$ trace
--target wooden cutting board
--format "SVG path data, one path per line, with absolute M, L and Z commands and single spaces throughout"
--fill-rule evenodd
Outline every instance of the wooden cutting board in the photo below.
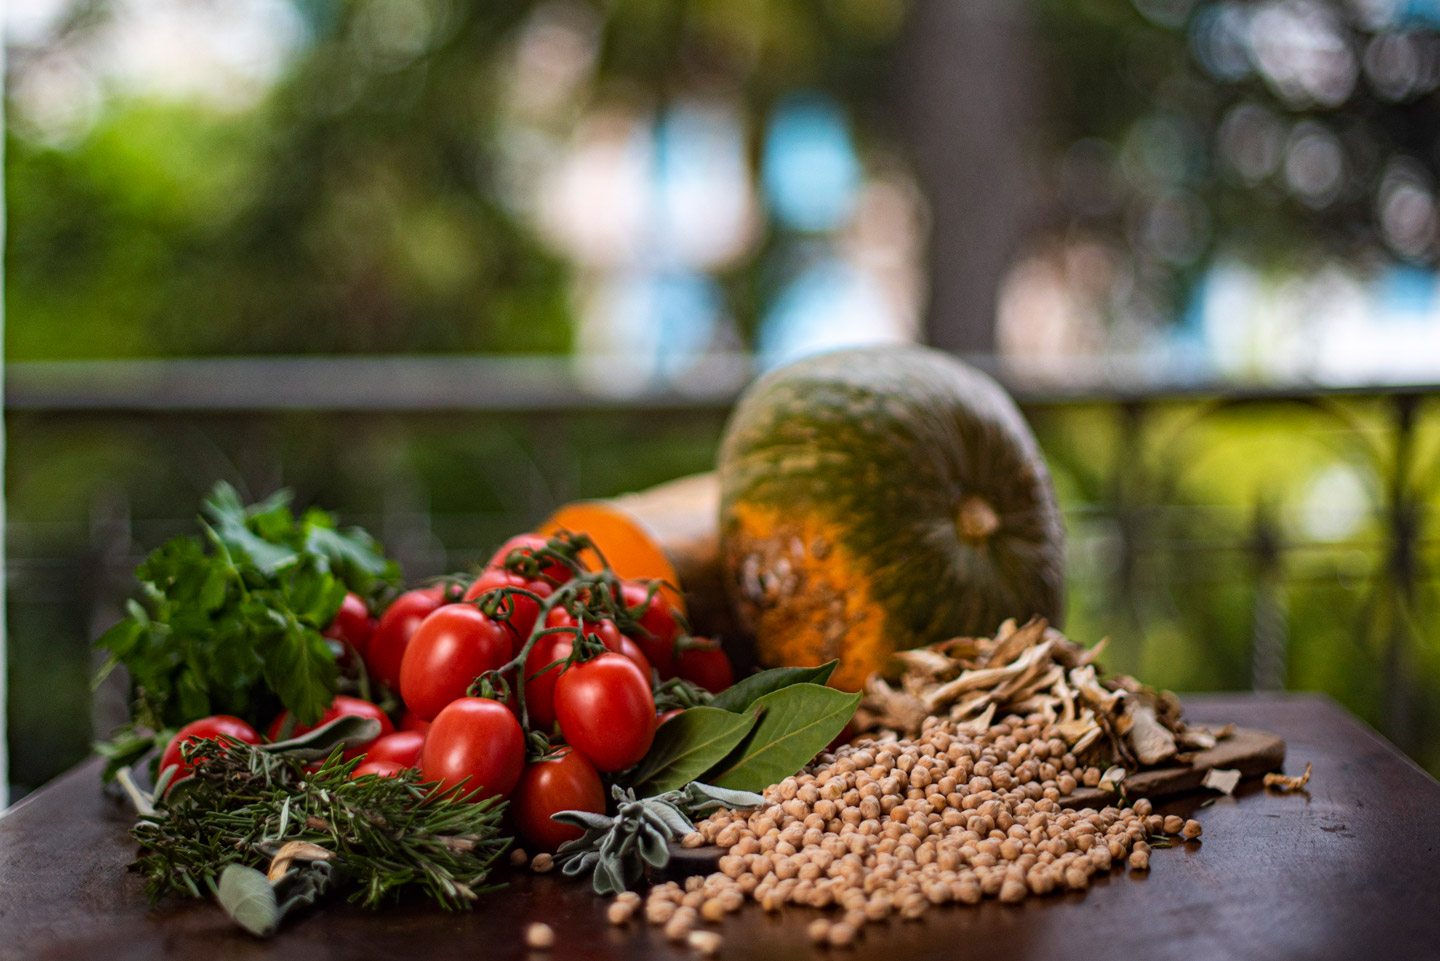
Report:
M 1286 753 L 1285 741 L 1277 735 L 1253 729 L 1237 728 L 1232 736 L 1217 743 L 1216 747 L 1196 754 L 1191 765 L 1175 765 L 1147 770 L 1129 775 L 1123 784 L 1127 800 L 1142 797 L 1157 799 L 1197 790 L 1210 769 L 1239 770 L 1243 779 L 1281 769 Z M 718 869 L 718 862 L 724 851 L 715 846 L 687 849 L 672 841 L 670 862 L 665 868 L 653 873 L 651 881 L 683 880 L 687 876 L 709 874 Z M 1099 808 L 1117 799 L 1119 794 L 1095 788 L 1081 788 L 1059 802 L 1065 807 L 1077 809 L 1089 807 Z

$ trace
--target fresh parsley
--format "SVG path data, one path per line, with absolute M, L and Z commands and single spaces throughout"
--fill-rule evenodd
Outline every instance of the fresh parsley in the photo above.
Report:
M 127 667 L 136 697 L 132 721 L 96 749 L 110 761 L 106 774 L 136 760 L 179 725 L 216 713 L 234 714 L 259 727 L 283 706 L 301 723 L 313 723 L 334 698 L 338 674 L 335 658 L 321 634 L 335 616 L 348 590 L 369 598 L 399 581 L 398 565 L 384 557 L 377 542 L 360 528 L 338 529 L 332 515 L 312 507 L 297 518 L 290 508 L 292 493 L 283 490 L 247 508 L 232 487 L 222 481 L 203 502 L 199 536 L 176 536 L 149 555 L 136 570 L 142 599 L 128 602 L 128 616 L 97 639 L 96 646 L 110 653 L 95 682 L 99 684 L 118 664 Z

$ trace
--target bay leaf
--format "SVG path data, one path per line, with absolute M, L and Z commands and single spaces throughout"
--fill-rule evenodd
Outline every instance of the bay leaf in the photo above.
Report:
M 682 787 L 724 759 L 757 723 L 756 712 L 736 713 L 709 706 L 698 706 L 686 709 L 659 727 L 651 747 L 637 769 L 632 781 L 639 797 L 651 796 Z
M 839 663 L 837 659 L 822 665 L 811 667 L 784 667 L 771 669 L 746 677 L 714 696 L 709 706 L 733 712 L 743 712 L 765 695 L 790 685 L 804 683 L 825 684 Z
M 809 762 L 839 734 L 852 717 L 862 697 L 859 693 L 850 694 L 812 683 L 799 683 L 773 691 L 754 701 L 754 707 L 761 711 L 760 721 L 740 745 L 702 781 L 720 787 L 757 792 L 792 775 Z

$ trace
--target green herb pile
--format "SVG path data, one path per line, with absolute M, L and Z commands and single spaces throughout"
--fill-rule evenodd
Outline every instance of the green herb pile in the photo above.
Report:
M 258 727 L 284 707 L 302 724 L 314 723 L 335 697 L 338 674 L 335 658 L 322 635 L 349 591 L 369 598 L 398 582 L 398 567 L 383 556 L 377 543 L 361 528 L 339 530 L 332 515 L 313 508 L 295 517 L 287 490 L 246 508 L 232 487 L 221 482 L 204 502 L 200 536 L 175 537 L 150 554 L 137 570 L 144 602 L 129 601 L 129 616 L 97 639 L 96 646 L 110 653 L 96 684 L 120 664 L 129 670 L 135 696 L 132 721 L 96 750 L 108 759 L 107 777 L 165 741 L 184 722 L 214 714 L 234 714 Z
M 232 863 L 263 869 L 282 846 L 295 840 L 315 845 L 334 857 L 330 865 L 352 900 L 373 908 L 402 888 L 415 887 L 448 909 L 466 906 L 480 894 L 495 859 L 509 842 L 499 831 L 503 800 L 466 800 L 461 786 L 439 794 L 418 784 L 418 771 L 395 777 L 350 777 L 360 759 L 344 760 L 338 743 L 318 770 L 306 771 L 315 750 L 287 750 L 285 744 L 254 747 L 231 740 L 221 742 L 205 739 L 186 744 L 183 751 L 195 774 L 175 784 L 153 811 L 141 815 L 132 832 L 144 849 L 136 863 L 152 899 L 171 893 L 199 896 L 216 891 L 219 875 Z M 316 730 L 304 739 L 314 744 L 345 724 L 368 723 L 352 717 Z

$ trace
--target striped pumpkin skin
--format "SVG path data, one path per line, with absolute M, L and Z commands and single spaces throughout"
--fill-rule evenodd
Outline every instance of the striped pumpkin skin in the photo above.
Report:
M 742 627 L 755 638 L 757 657 L 766 666 L 817 664 L 840 657 L 833 685 L 854 691 L 893 651 L 959 636 L 990 635 L 1005 617 L 1061 619 L 1064 589 L 1062 524 L 1044 458 L 1025 421 L 1007 394 L 989 377 L 943 352 L 908 346 L 837 351 L 803 360 L 758 379 L 742 396 L 726 428 L 719 455 L 721 556 L 726 587 Z

